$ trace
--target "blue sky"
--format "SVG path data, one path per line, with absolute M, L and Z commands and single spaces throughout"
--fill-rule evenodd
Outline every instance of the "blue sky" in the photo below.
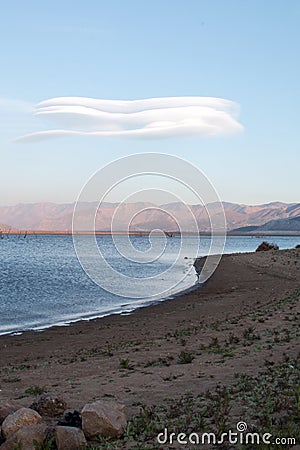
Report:
M 300 1 L 203 1 L 199 0 L 105 1 L 12 1 L 1 4 L 0 33 L 1 76 L 0 91 L 1 204 L 44 201 L 66 202 L 75 200 L 82 186 L 95 170 L 114 159 L 133 153 L 150 151 L 168 153 L 183 157 L 198 166 L 210 178 L 223 200 L 242 203 L 254 204 L 274 201 L 299 202 L 299 178 L 300 154 L 299 149 L 300 51 Z M 32 114 L 32 109 L 38 102 L 61 96 L 89 97 L 102 99 L 131 100 L 159 97 L 217 97 L 234 101 L 240 106 L 239 122 L 245 129 L 241 132 L 228 135 L 208 136 L 189 135 L 150 139 L 146 137 L 137 139 L 117 137 L 68 136 L 34 142 L 14 142 L 15 138 L 28 133 L 53 128 L 53 123 Z

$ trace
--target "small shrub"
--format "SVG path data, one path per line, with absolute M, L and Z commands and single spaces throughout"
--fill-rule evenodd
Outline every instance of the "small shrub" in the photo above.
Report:
M 184 351 L 181 351 L 178 357 L 178 363 L 181 364 L 191 364 L 194 359 L 194 355 L 193 357 L 192 353 Z
M 219 348 L 220 346 L 219 341 L 217 337 L 211 337 L 211 342 L 210 342 L 208 347 L 211 348 Z
M 45 393 L 45 388 L 38 386 L 31 386 L 25 390 L 25 393 L 30 395 L 37 396 L 42 394 Z
M 124 359 L 120 359 L 120 369 L 132 370 L 133 368 L 133 367 L 130 363 L 130 361 L 128 357 Z
M 228 340 L 228 344 L 237 344 L 239 343 L 239 339 L 234 333 L 230 332 L 229 335 Z
M 247 328 L 243 331 L 243 337 L 246 341 L 251 342 L 255 341 L 256 340 L 260 340 L 260 335 L 255 333 L 255 328 L 251 326 Z
M 52 450 L 56 449 L 55 440 L 53 437 L 49 439 L 47 439 L 42 443 L 37 442 L 39 441 L 33 440 L 34 449 L 37 450 Z
M 21 378 L 17 377 L 13 378 L 3 378 L 3 382 L 6 383 L 15 383 L 21 381 Z

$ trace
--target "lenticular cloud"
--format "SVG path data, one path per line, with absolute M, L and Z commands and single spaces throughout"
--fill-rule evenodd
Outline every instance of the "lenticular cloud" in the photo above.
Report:
M 47 100 L 38 104 L 35 111 L 35 115 L 45 119 L 51 120 L 60 128 L 36 132 L 20 137 L 18 141 L 30 141 L 70 135 L 81 135 L 105 137 L 115 136 L 126 137 L 156 138 L 177 136 L 198 135 L 204 136 L 235 133 L 240 131 L 244 128 L 237 120 L 239 109 L 237 104 L 226 99 L 207 97 L 175 97 L 155 98 L 136 100 L 111 100 L 76 97 L 61 97 Z

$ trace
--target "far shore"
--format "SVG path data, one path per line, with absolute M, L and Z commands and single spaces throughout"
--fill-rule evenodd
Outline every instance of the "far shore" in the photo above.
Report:
M 91 235 L 102 236 L 100 235 L 109 236 L 113 235 L 136 236 L 149 236 L 150 232 L 146 231 L 113 231 L 115 232 L 107 231 L 91 231 L 73 232 L 70 230 L 62 231 L 58 230 L 54 231 L 40 230 L 16 230 L 10 231 L 4 230 L 0 230 L 0 236 L 3 237 L 15 236 L 40 235 L 85 235 L 89 236 Z M 288 236 L 286 237 L 300 236 L 300 232 L 283 232 L 277 231 L 261 232 L 257 233 L 253 232 L 243 233 L 232 232 L 228 231 L 225 236 L 257 237 L 263 238 L 270 236 L 276 236 L 281 237 Z M 198 233 L 184 232 L 180 233 L 175 231 L 171 231 L 165 230 L 164 232 L 167 237 L 178 237 L 182 235 L 187 236 L 211 236 L 212 234 L 206 231 L 202 231 Z M 224 233 L 215 232 L 213 236 L 224 236 Z M 159 236 L 162 235 L 158 233 Z

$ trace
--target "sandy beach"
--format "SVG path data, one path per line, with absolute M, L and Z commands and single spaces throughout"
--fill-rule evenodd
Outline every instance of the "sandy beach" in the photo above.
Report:
M 218 268 L 206 284 L 185 295 L 151 306 L 140 309 L 129 315 L 116 315 L 90 321 L 82 321 L 66 327 L 56 327 L 40 332 L 26 332 L 17 336 L 0 336 L 1 361 L 0 374 L 0 402 L 13 400 L 19 405 L 29 406 L 38 393 L 43 391 L 65 398 L 69 407 L 79 409 L 86 403 L 96 399 L 112 399 L 125 403 L 129 418 L 139 414 L 141 404 L 154 408 L 155 414 L 162 405 L 172 405 L 189 395 L 193 400 L 207 398 L 207 402 L 218 401 L 216 395 L 223 386 L 230 394 L 227 425 L 243 419 L 259 426 L 264 425 L 253 404 L 242 396 L 250 390 L 268 375 L 275 377 L 285 368 L 284 378 L 289 386 L 299 372 L 296 365 L 299 348 L 300 249 L 224 255 Z M 291 412 L 295 405 L 286 401 L 275 413 L 278 420 Z M 218 421 L 213 412 L 207 415 L 206 426 L 219 427 Z M 242 387 L 241 382 L 246 379 L 250 385 Z

